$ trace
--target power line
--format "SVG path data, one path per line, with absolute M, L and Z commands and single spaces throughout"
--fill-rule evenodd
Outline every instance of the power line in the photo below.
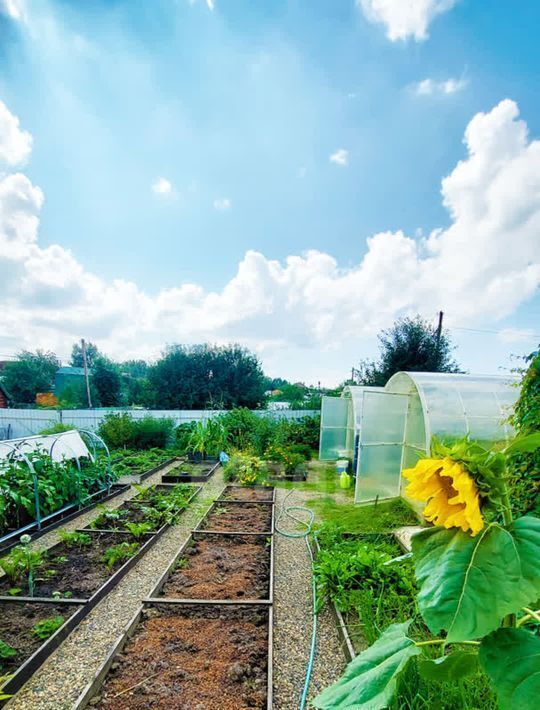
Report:
M 478 333 L 500 335 L 507 334 L 511 334 L 513 330 L 512 328 L 508 328 L 503 330 L 499 330 L 479 329 L 464 327 L 456 326 L 449 326 L 448 328 L 451 330 L 458 330 Z M 523 333 L 524 336 L 531 339 L 540 338 L 540 334 L 536 333 Z

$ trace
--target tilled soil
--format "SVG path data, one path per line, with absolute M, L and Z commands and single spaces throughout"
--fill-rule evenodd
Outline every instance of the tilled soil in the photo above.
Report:
M 119 561 L 112 568 L 108 568 L 101 558 L 107 548 L 125 542 L 132 544 L 135 540 L 129 535 L 114 533 L 89 533 L 92 538 L 92 544 L 79 547 L 70 547 L 65 543 L 61 543 L 51 548 L 47 551 L 45 564 L 34 572 L 34 597 L 52 597 L 53 592 L 70 593 L 73 598 L 82 599 L 89 598 L 113 574 L 123 565 L 126 560 Z M 13 585 L 3 576 L 0 580 L 0 595 L 6 595 Z M 18 585 L 22 590 L 21 596 L 25 596 L 29 593 L 27 585 L 22 583 Z
M 103 686 L 97 705 L 104 710 L 253 710 L 266 709 L 268 644 L 268 611 L 242 607 L 168 607 L 160 606 L 146 610 L 135 634 L 122 653 L 116 658 Z
M 46 603 L 38 604 L 32 603 L 0 602 L 0 639 L 17 651 L 17 655 L 7 659 L 0 659 L 0 675 L 12 673 L 43 644 L 45 640 L 38 637 L 32 630 L 37 623 L 49 618 L 61 616 L 66 622 L 81 606 L 69 604 L 59 605 Z
M 224 504 L 217 504 L 206 517 L 203 521 L 200 527 L 201 530 L 207 530 L 229 532 L 270 532 L 272 524 L 272 506 L 267 504 L 245 503 L 247 504 Z
M 265 537 L 231 537 L 212 535 L 195 541 L 185 552 L 179 560 L 175 571 L 171 574 L 162 591 L 162 595 L 169 598 L 214 599 L 230 600 L 239 599 L 268 599 L 270 586 L 270 562 L 271 546 Z
M 274 491 L 274 487 L 262 488 L 255 488 L 247 486 L 227 486 L 219 498 L 221 500 L 233 500 L 271 502 L 273 499 Z

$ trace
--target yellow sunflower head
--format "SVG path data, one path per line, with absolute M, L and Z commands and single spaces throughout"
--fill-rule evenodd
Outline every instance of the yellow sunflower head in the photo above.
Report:
M 405 491 L 407 495 L 416 500 L 427 502 L 424 512 L 424 517 L 429 521 L 446 528 L 458 527 L 474 536 L 480 532 L 484 525 L 484 521 L 480 509 L 480 500 L 478 490 L 475 482 L 463 465 L 446 457 L 441 459 L 428 458 L 420 460 L 415 467 L 403 470 L 403 476 L 410 482 Z

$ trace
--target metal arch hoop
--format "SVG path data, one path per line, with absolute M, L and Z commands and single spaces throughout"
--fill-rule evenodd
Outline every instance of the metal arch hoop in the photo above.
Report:
M 84 429 L 78 429 L 79 433 L 86 434 L 90 439 L 92 446 L 94 458 L 96 457 L 96 442 L 104 449 L 107 456 L 107 475 L 106 479 L 107 489 L 109 492 L 112 485 L 112 475 L 110 451 L 107 445 L 101 437 L 94 432 L 90 430 Z
M 23 461 L 27 464 L 31 474 L 33 482 L 34 499 L 36 512 L 36 518 L 38 529 L 41 529 L 41 515 L 39 503 L 39 490 L 37 474 L 31 461 L 28 457 L 25 452 L 20 450 L 19 446 L 23 444 L 25 440 L 23 440 L 18 445 L 10 444 L 11 452 L 15 452 L 22 457 Z M 0 442 L 4 446 L 9 446 L 8 442 Z

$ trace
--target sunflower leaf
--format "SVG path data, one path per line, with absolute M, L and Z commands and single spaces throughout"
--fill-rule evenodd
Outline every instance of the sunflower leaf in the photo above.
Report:
M 472 537 L 460 530 L 435 527 L 423 531 L 412 537 L 412 545 L 416 576 L 420 586 L 418 601 L 423 618 L 433 634 L 446 630 L 448 641 L 454 642 L 481 638 L 500 626 L 502 618 L 536 601 L 535 589 L 538 583 L 538 573 L 534 568 L 534 554 L 539 532 L 536 525 L 520 519 L 514 523 L 514 529 L 510 531 L 497 524 L 487 525 L 477 537 Z
M 327 688 L 312 701 L 314 707 L 325 710 L 378 710 L 387 707 L 395 694 L 399 675 L 413 656 L 420 654 L 419 650 L 407 634 L 411 621 L 391 625 L 372 646 L 355 658 L 347 667 L 342 678 Z
M 517 436 L 508 447 L 504 450 L 505 455 L 512 455 L 518 453 L 533 452 L 540 448 L 540 432 L 535 432 L 530 434 Z
M 540 695 L 540 639 L 526 630 L 511 628 L 501 628 L 483 639 L 479 652 L 479 658 L 482 666 L 489 677 L 492 685 L 497 693 L 500 710 L 527 710 L 538 706 L 538 699 Z
M 431 680 L 441 682 L 446 681 L 459 680 L 475 673 L 478 669 L 478 654 L 473 652 L 457 650 L 448 655 L 434 659 L 423 658 L 418 661 L 418 669 L 420 676 L 427 680 Z

